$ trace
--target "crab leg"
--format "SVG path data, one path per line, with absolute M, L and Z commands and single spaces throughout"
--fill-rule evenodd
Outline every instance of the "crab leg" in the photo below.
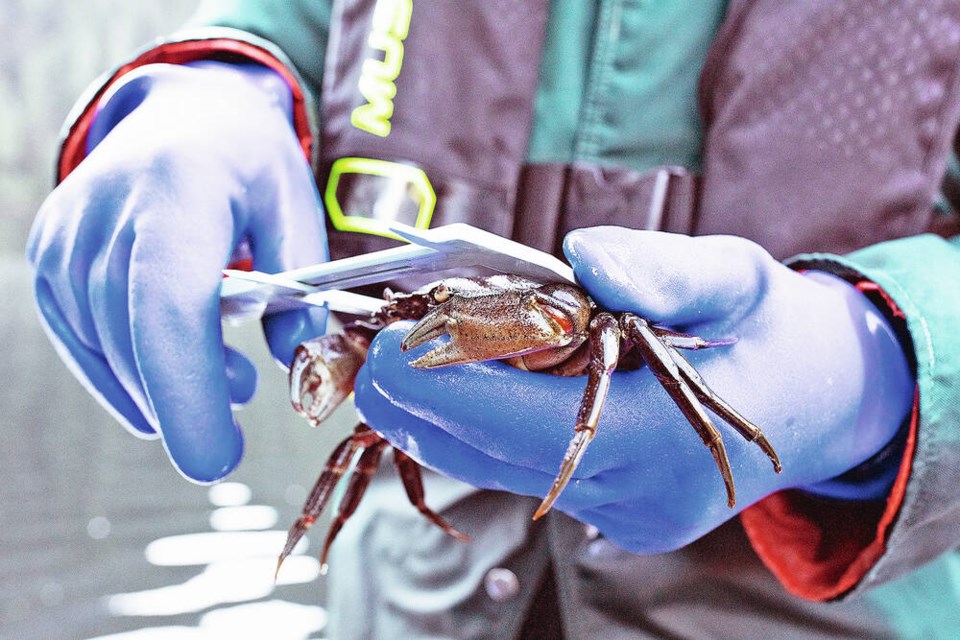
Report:
M 379 462 L 384 450 L 391 445 L 366 425 L 360 425 L 378 438 L 364 449 L 358 460 L 336 514 L 329 528 L 320 559 L 322 573 L 326 573 L 328 552 L 331 546 L 344 524 L 354 513 L 379 466 Z
M 289 529 L 287 540 L 278 560 L 277 567 L 277 575 L 283 562 L 290 554 L 298 542 L 317 519 L 329 500 L 338 482 L 348 470 L 357 452 L 380 440 L 380 436 L 365 425 L 358 424 L 352 435 L 344 439 L 334 450 L 305 502 L 301 516 Z
M 550 490 L 534 514 L 533 519 L 538 519 L 549 511 L 557 498 L 566 486 L 580 462 L 588 444 L 592 441 L 608 393 L 611 376 L 616 367 L 620 354 L 621 330 L 615 317 L 608 313 L 600 313 L 590 322 L 590 361 L 587 368 L 588 376 L 587 386 L 581 401 L 573 436 L 562 461 L 560 470 Z
M 444 518 L 432 510 L 425 504 L 421 470 L 420 465 L 407 455 L 398 449 L 393 449 L 394 463 L 400 475 L 401 481 L 410 502 L 415 508 L 429 520 L 451 536 L 463 542 L 470 542 L 470 537 L 453 528 Z
M 362 451 L 350 478 L 337 512 L 329 528 L 320 559 L 322 571 L 326 571 L 326 560 L 331 546 L 346 521 L 353 515 L 378 468 L 384 450 L 391 445 L 366 424 L 360 423 L 355 429 L 354 433 L 339 444 L 330 457 L 320 477 L 306 500 L 302 515 L 290 528 L 287 541 L 278 559 L 277 571 L 299 541 L 317 519 L 332 495 L 337 484 L 350 468 L 352 461 L 358 452 Z M 394 460 L 408 498 L 413 506 L 432 522 L 459 541 L 469 542 L 470 537 L 453 528 L 449 523 L 425 504 L 421 472 L 418 463 L 399 450 L 394 449 Z
M 669 347 L 691 350 L 721 346 L 727 346 L 737 343 L 737 338 L 707 339 L 697 336 L 674 331 L 666 328 L 654 325 L 649 325 L 651 330 L 663 344 Z
M 735 489 L 732 473 L 720 432 L 713 423 L 700 401 L 697 394 L 682 373 L 669 347 L 663 342 L 645 320 L 633 314 L 624 314 L 621 318 L 622 329 L 638 350 L 649 368 L 700 436 L 705 445 L 709 448 L 724 481 L 728 498 L 728 505 L 732 508 L 735 504 Z
M 739 433 L 746 441 L 755 443 L 770 459 L 776 473 L 780 473 L 782 469 L 777 453 L 761 430 L 755 425 L 734 409 L 711 389 L 692 365 L 668 341 L 668 350 L 680 370 L 681 374 L 693 390 L 702 403 L 719 415 Z

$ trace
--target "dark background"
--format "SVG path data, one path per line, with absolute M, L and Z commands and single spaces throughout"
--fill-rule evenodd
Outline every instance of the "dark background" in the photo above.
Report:
M 286 564 L 278 585 L 273 584 L 274 563 L 286 532 L 332 445 L 353 422 L 349 408 L 338 413 L 335 425 L 312 431 L 287 405 L 285 374 L 272 363 L 256 324 L 228 330 L 228 341 L 258 361 L 262 381 L 255 400 L 237 415 L 248 439 L 245 459 L 225 486 L 196 487 L 176 474 L 158 442 L 142 441 L 128 434 L 92 399 L 66 369 L 43 334 L 32 303 L 30 271 L 22 255 L 31 220 L 50 188 L 58 131 L 73 102 L 90 81 L 148 42 L 175 29 L 192 12 L 197 0 L 134 2 L 122 0 L 0 0 L 0 290 L 5 298 L 0 309 L 0 595 L 0 638 L 108 638 L 129 640 L 196 639 L 232 637 L 323 638 L 324 586 L 315 558 L 324 523 L 320 523 L 309 548 Z

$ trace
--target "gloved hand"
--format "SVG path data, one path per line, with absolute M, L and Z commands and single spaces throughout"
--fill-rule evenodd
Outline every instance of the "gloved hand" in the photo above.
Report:
M 782 460 L 783 474 L 775 474 L 767 457 L 718 418 L 736 482 L 737 506 L 729 510 L 720 476 L 706 447 L 647 368 L 615 373 L 597 434 L 556 507 L 595 527 L 615 543 L 636 553 L 674 550 L 707 533 L 750 504 L 778 490 L 794 486 L 831 492 L 828 480 L 860 464 L 891 441 L 911 409 L 914 381 L 901 347 L 881 313 L 851 285 L 827 273 L 794 273 L 750 241 L 728 236 L 693 238 L 663 233 L 600 227 L 575 231 L 566 237 L 565 250 L 583 287 L 606 309 L 632 311 L 657 323 L 708 338 L 737 337 L 735 344 L 685 353 L 710 387 L 764 431 Z M 367 422 L 406 452 L 431 467 L 476 486 L 542 497 L 550 487 L 570 438 L 585 380 L 519 371 L 497 361 L 421 371 L 406 365 L 427 347 L 400 353 L 400 342 L 410 324 L 399 323 L 378 334 L 356 384 L 356 404 Z
M 291 90 L 277 74 L 260 66 L 207 62 L 184 66 L 150 65 L 126 75 L 102 100 L 88 142 L 89 155 L 48 198 L 39 213 L 28 240 L 27 257 L 36 270 L 35 297 L 48 334 L 76 377 L 128 430 L 144 437 L 161 437 L 173 463 L 189 479 L 206 483 L 223 477 L 237 465 L 242 453 L 242 435 L 232 416 L 231 403 L 247 402 L 255 388 L 255 369 L 245 357 L 223 344 L 218 300 L 222 271 L 240 243 L 250 243 L 254 268 L 272 273 L 326 260 L 327 252 L 317 193 L 309 167 L 291 126 Z M 326 313 L 314 310 L 269 318 L 263 323 L 273 354 L 287 364 L 298 341 L 323 333 Z

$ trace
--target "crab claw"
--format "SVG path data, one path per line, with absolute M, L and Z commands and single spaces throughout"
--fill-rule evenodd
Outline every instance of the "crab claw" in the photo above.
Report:
M 410 330 L 401 343 L 401 349 L 405 351 L 447 334 L 450 340 L 411 362 L 415 368 L 432 368 L 463 363 L 523 357 L 528 358 L 535 353 L 536 366 L 520 368 L 543 369 L 561 361 L 585 340 L 591 310 L 588 299 L 568 285 L 550 284 L 532 288 L 510 288 L 492 285 L 486 293 L 473 290 L 461 295 L 452 287 L 445 291 L 446 299 L 430 311 Z
M 364 360 L 365 347 L 354 344 L 350 337 L 342 334 L 335 334 L 320 337 L 303 343 L 297 348 L 290 370 L 290 400 L 294 409 L 309 420 L 314 426 L 318 425 L 332 413 L 353 390 L 353 382 Z
M 452 320 L 448 315 L 437 310 L 428 313 L 410 329 L 401 342 L 400 347 L 403 352 L 421 345 L 434 339 L 449 334 L 447 324 Z

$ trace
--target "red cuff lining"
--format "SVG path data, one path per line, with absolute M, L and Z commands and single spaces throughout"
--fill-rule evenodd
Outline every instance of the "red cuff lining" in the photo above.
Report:
M 884 302 L 888 310 L 893 317 L 901 320 L 905 320 L 906 316 L 885 290 L 882 289 L 877 283 L 867 280 L 862 280 L 854 284 L 857 289 L 866 295 L 875 294 Z
M 919 388 L 915 394 L 905 449 L 898 473 L 886 502 L 862 502 L 825 500 L 798 490 L 787 490 L 772 495 L 743 511 L 741 521 L 755 551 L 768 568 L 788 591 L 800 597 L 817 601 L 825 601 L 837 598 L 852 590 L 886 551 L 888 537 L 902 505 L 908 481 L 910 477 L 919 421 Z M 906 319 L 904 313 L 881 287 L 871 281 L 863 280 L 853 284 L 863 293 L 881 301 L 892 319 L 902 321 Z
M 755 552 L 790 593 L 810 600 L 823 601 L 839 598 L 858 584 L 886 550 L 887 539 L 901 507 L 911 471 L 919 416 L 919 394 L 915 398 L 905 450 L 898 474 L 886 502 L 863 502 L 827 501 L 798 490 L 789 490 L 776 493 L 742 512 L 741 520 Z
M 73 124 L 62 146 L 58 163 L 58 182 L 62 180 L 79 165 L 86 155 L 86 143 L 88 132 L 93 120 L 98 102 L 110 86 L 126 74 L 139 67 L 155 63 L 183 64 L 200 60 L 234 57 L 238 56 L 261 64 L 279 73 L 291 88 L 293 101 L 293 126 L 308 161 L 312 158 L 313 137 L 310 129 L 303 90 L 288 68 L 266 50 L 249 43 L 226 38 L 216 38 L 207 40 L 193 40 L 163 44 L 142 54 L 132 61 L 120 67 L 96 93 Z

